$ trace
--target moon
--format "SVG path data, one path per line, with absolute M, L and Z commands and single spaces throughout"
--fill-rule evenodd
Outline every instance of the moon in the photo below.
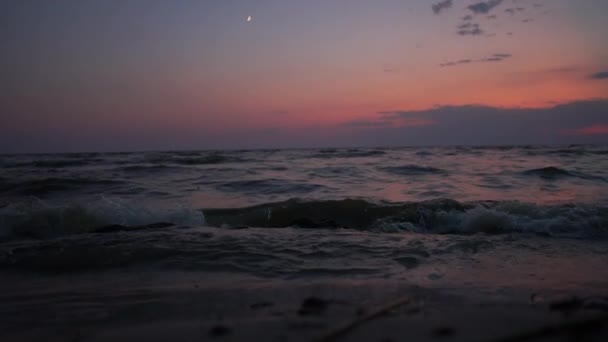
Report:
M 252 21 L 252 16 L 249 15 L 247 18 L 247 20 L 246 20 L 248 23 Z

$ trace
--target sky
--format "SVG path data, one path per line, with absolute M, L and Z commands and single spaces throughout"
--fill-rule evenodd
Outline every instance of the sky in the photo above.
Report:
M 0 2 L 0 153 L 203 149 L 490 144 L 541 144 L 608 143 L 608 1 L 602 0 L 103 0 L 7 0 Z

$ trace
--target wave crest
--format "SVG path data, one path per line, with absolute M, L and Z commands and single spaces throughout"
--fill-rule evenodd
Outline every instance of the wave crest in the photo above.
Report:
M 540 168 L 527 170 L 521 174 L 528 176 L 535 176 L 539 177 L 543 179 L 552 180 L 563 178 L 577 178 L 595 180 L 606 180 L 602 177 L 585 174 L 580 172 L 570 171 L 560 168 L 552 166 Z

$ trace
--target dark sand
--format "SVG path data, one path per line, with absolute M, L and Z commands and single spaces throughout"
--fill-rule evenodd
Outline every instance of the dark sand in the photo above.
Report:
M 22 276 L 3 276 L 1 341 L 313 341 L 568 341 L 606 341 L 608 337 L 608 302 L 605 297 L 583 293 L 557 291 L 541 293 L 504 288 L 490 291 L 474 288 L 424 288 L 404 285 L 393 281 L 344 281 L 340 280 L 307 282 L 251 280 L 235 278 L 234 282 L 213 284 L 212 274 L 154 274 L 140 275 L 110 273 L 90 276 L 57 276 L 39 283 L 32 279 L 20 289 L 8 290 L 7 282 L 15 284 L 27 280 Z
M 608 341 L 608 256 L 606 242 L 601 240 L 556 239 L 530 236 L 496 237 L 481 235 L 464 238 L 424 235 L 408 235 L 402 239 L 419 241 L 426 246 L 448 243 L 452 252 L 425 257 L 415 255 L 384 261 L 391 266 L 385 275 L 343 275 L 337 274 L 260 277 L 252 274 L 170 270 L 151 265 L 62 273 L 54 273 L 23 270 L 27 259 L 20 259 L 22 269 L 0 271 L 0 341 L 366 341 Z M 336 262 L 335 258 L 318 259 L 319 264 L 329 266 Z M 468 248 L 479 245 L 478 240 L 493 248 Z M 224 230 L 212 230 L 217 234 L 235 234 Z

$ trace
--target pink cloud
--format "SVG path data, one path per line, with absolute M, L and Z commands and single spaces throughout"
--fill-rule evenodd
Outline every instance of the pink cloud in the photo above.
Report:
M 569 130 L 565 132 L 566 134 L 575 135 L 607 135 L 608 133 L 608 124 L 597 124 L 579 129 Z

